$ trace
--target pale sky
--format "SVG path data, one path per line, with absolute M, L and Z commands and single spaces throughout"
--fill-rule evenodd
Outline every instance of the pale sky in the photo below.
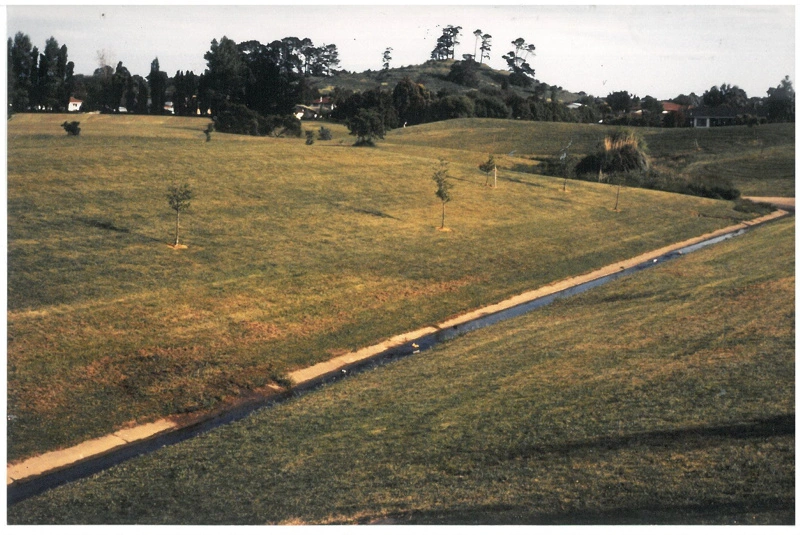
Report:
M 476 4 L 427 6 L 374 4 L 339 6 L 323 3 L 288 6 L 266 5 L 223 7 L 208 5 L 49 6 L 7 5 L 7 37 L 23 31 L 41 51 L 50 36 L 68 47 L 69 59 L 75 63 L 75 73 L 91 74 L 98 65 L 98 51 L 104 51 L 109 65 L 122 61 L 132 74 L 148 75 L 152 59 L 158 57 L 161 69 L 172 76 L 179 70 L 201 73 L 206 69 L 205 55 L 212 39 L 225 36 L 237 42 L 257 40 L 263 43 L 289 36 L 310 38 L 316 45 L 337 44 L 342 69 L 357 71 L 380 69 L 383 50 L 392 46 L 392 67 L 422 63 L 428 60 L 444 25 L 463 27 L 455 58 L 474 52 L 476 28 L 493 35 L 490 65 L 504 70 L 502 55 L 512 49 L 511 41 L 519 37 L 536 46 L 536 55 L 530 62 L 538 80 L 575 92 L 582 91 L 598 96 L 624 90 L 642 97 L 650 95 L 663 100 L 694 92 L 700 95 L 714 85 L 735 84 L 752 96 L 766 96 L 767 88 L 776 86 L 787 74 L 795 82 L 795 8 L 793 4 L 766 6 L 594 5 L 540 5 L 488 6 Z

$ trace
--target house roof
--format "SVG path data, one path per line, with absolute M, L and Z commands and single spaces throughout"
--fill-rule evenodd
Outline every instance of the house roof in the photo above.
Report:
M 669 101 L 662 101 L 661 104 L 664 112 L 670 112 L 681 111 L 687 109 L 687 106 L 682 105 Z
M 81 103 L 84 102 L 73 97 L 70 97 L 69 102 L 70 103 Z

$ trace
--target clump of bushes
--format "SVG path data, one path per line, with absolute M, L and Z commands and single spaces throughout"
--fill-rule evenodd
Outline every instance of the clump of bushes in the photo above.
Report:
M 281 116 L 277 115 L 272 115 L 265 117 L 241 104 L 229 104 L 214 117 L 214 130 L 227 133 L 260 136 L 274 135 L 280 137 L 287 135 L 298 137 L 302 137 L 302 128 L 300 120 L 292 115 Z
M 79 126 L 80 122 L 77 121 L 67 122 L 66 121 L 61 125 L 68 134 L 78 136 L 81 130 Z
M 321 126 L 319 130 L 318 136 L 319 140 L 324 141 L 328 141 L 332 139 L 332 134 L 331 130 L 323 126 Z
M 647 155 L 647 147 L 645 141 L 634 132 L 630 130 L 619 130 L 605 137 L 598 151 L 583 158 L 577 165 L 575 171 L 577 175 L 598 174 L 615 174 L 636 171 L 645 171 L 650 167 Z
M 645 141 L 629 130 L 619 130 L 605 137 L 595 153 L 590 154 L 576 162 L 572 157 L 543 159 L 537 167 L 518 165 L 514 170 L 527 171 L 526 167 L 531 168 L 530 172 L 539 174 L 597 182 L 605 182 L 627 186 L 726 200 L 737 200 L 741 195 L 728 177 L 715 175 L 707 175 L 687 177 L 652 166 L 647 155 L 647 147 Z

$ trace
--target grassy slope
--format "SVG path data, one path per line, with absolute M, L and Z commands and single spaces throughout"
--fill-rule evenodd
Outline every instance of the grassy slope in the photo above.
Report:
M 772 124 L 759 126 L 757 130 L 747 127 L 734 127 L 703 129 L 669 129 L 641 128 L 637 129 L 645 138 L 655 165 L 669 168 L 677 172 L 689 174 L 716 174 L 730 177 L 744 195 L 794 197 L 794 153 L 795 133 L 794 124 Z M 393 133 L 393 141 L 414 146 L 446 147 L 450 149 L 483 147 L 483 152 L 505 155 L 500 163 L 508 168 L 529 165 L 538 158 L 555 158 L 572 141 L 569 154 L 580 157 L 594 151 L 603 135 L 618 128 L 591 124 L 537 123 L 534 129 L 525 122 L 484 119 L 463 119 L 448 122 L 450 128 L 444 129 L 437 123 L 420 126 L 410 131 L 400 129 Z
M 226 427 L 13 506 L 8 511 L 10 523 L 177 523 L 198 524 L 345 523 L 387 519 L 400 523 L 581 524 L 585 523 L 746 524 L 794 523 L 794 219 L 753 230 L 746 235 L 523 316 L 465 336 L 430 351 L 344 381 Z
M 575 182 L 565 194 L 559 180 L 504 171 L 498 190 L 485 189 L 476 165 L 485 159 L 490 137 L 494 143 L 533 147 L 553 145 L 552 125 L 494 121 L 492 130 L 468 130 L 472 122 L 454 122 L 393 131 L 377 149 L 355 149 L 342 127 L 334 127 L 334 141 L 305 146 L 302 139 L 273 139 L 215 134 L 211 144 L 204 141 L 205 120 L 182 118 L 81 116 L 82 136 L 65 136 L 59 125 L 65 116 L 17 115 L 9 123 L 8 179 L 9 277 L 8 309 L 9 459 L 16 459 L 107 433 L 126 422 L 212 407 L 223 399 L 269 383 L 284 370 L 306 366 L 340 353 L 555 280 L 725 225 L 746 215 L 733 211 L 728 203 L 636 190 L 623 192 L 620 213 L 612 212 L 614 189 L 601 185 Z M 183 218 L 185 251 L 166 248 L 175 222 L 164 198 L 167 184 L 190 181 L 196 194 L 191 213 Z M 436 232 L 440 211 L 430 178 L 437 156 L 449 157 L 456 187 L 446 220 L 453 233 Z
M 318 88 L 323 93 L 328 93 L 336 87 L 355 91 L 364 91 L 380 87 L 390 92 L 403 78 L 408 77 L 413 81 L 421 84 L 434 95 L 443 90 L 453 93 L 463 93 L 488 88 L 500 90 L 503 80 L 509 76 L 509 71 L 498 71 L 484 64 L 478 67 L 476 74 L 478 89 L 452 83 L 446 79 L 455 60 L 445 60 L 443 61 L 429 61 L 423 64 L 390 68 L 388 71 L 367 71 L 360 73 L 337 73 L 330 77 L 310 78 L 310 83 Z M 567 103 L 578 99 L 580 95 L 560 89 L 557 94 L 557 99 Z M 533 88 L 523 88 L 511 85 L 509 89 L 526 98 L 533 94 Z

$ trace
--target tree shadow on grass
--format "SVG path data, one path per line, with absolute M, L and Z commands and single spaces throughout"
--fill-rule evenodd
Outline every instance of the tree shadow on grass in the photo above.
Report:
M 511 182 L 521 184 L 526 186 L 540 188 L 544 188 L 545 186 L 538 184 L 533 183 L 519 179 L 507 177 L 503 177 L 502 179 Z
M 445 509 L 405 515 L 388 519 L 377 519 L 372 522 L 381 523 L 443 525 L 651 525 L 694 525 L 698 524 L 715 525 L 751 524 L 772 525 L 795 525 L 795 508 L 793 498 L 755 497 L 751 499 L 727 502 L 716 500 L 706 500 L 691 504 L 646 503 L 639 506 L 616 507 L 603 510 L 577 510 L 553 513 L 537 513 L 523 506 L 501 504 L 473 507 Z
M 528 456 L 538 454 L 565 454 L 586 449 L 609 450 L 643 446 L 647 447 L 664 448 L 675 445 L 685 448 L 707 447 L 709 439 L 726 440 L 735 440 L 795 435 L 795 415 L 791 413 L 747 422 L 715 426 L 694 427 L 664 431 L 656 431 L 630 434 L 616 437 L 610 436 L 550 445 L 531 445 L 520 449 L 510 455 Z
M 73 220 L 86 226 L 91 228 L 124 234 L 127 234 L 148 243 L 162 243 L 166 240 L 162 240 L 136 232 L 132 232 L 128 227 L 119 226 L 112 222 L 106 219 L 75 216 Z

